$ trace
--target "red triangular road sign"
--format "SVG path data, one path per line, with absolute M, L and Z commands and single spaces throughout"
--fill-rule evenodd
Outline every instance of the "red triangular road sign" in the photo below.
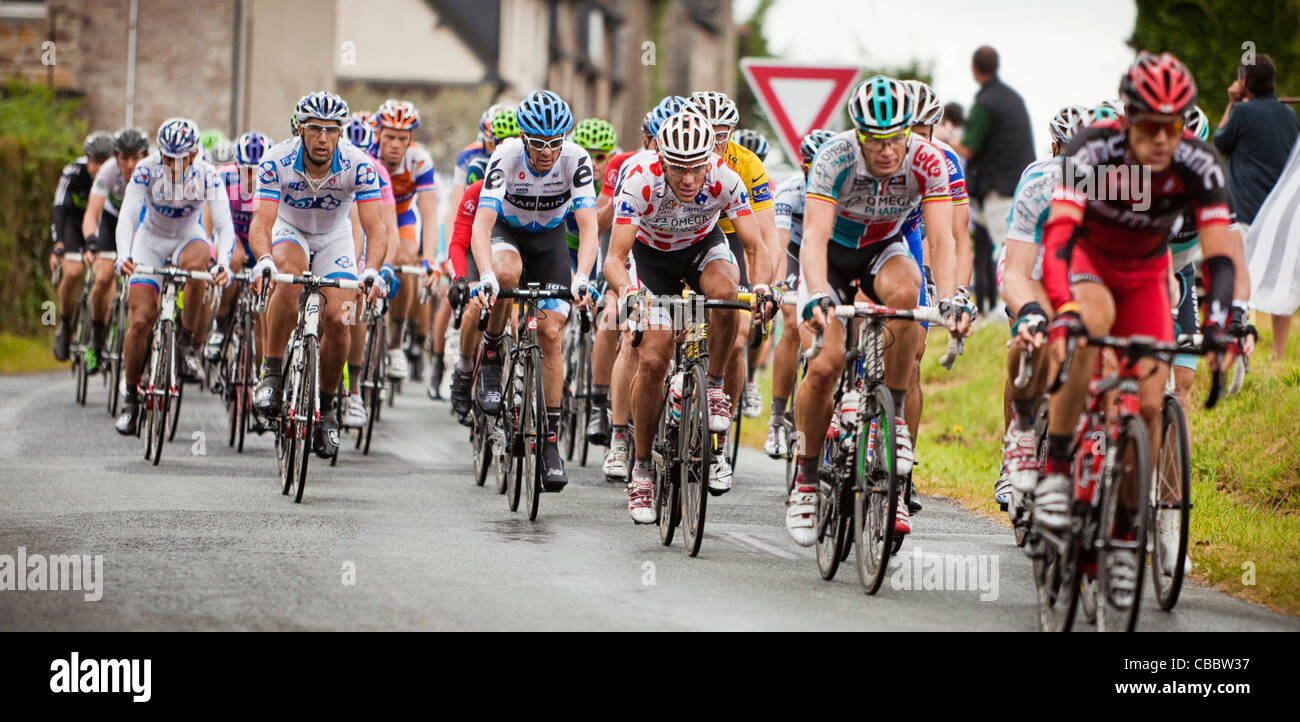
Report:
M 803 136 L 814 129 L 822 128 L 843 105 L 862 69 L 852 66 L 826 66 L 802 65 L 768 58 L 742 58 L 739 64 L 750 87 L 773 126 L 786 153 L 793 163 L 798 164 L 798 148 Z

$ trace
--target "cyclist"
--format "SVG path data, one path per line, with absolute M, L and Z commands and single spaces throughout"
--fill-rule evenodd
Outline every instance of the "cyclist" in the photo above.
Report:
M 605 172 L 608 166 L 610 155 L 616 144 L 616 136 L 613 126 L 606 121 L 596 118 L 587 118 L 576 124 L 572 134 L 572 141 L 586 151 L 591 158 L 594 177 L 595 190 L 598 195 L 602 192 Z M 568 243 L 571 266 L 575 273 L 581 271 L 594 278 L 599 278 L 601 269 L 577 269 L 578 238 L 576 224 L 571 213 L 566 219 L 566 238 Z
M 952 233 L 954 240 L 956 290 L 953 301 L 959 311 L 973 321 L 977 310 L 968 286 L 973 270 L 973 256 L 969 233 L 970 207 L 961 163 L 955 150 L 943 141 L 933 138 L 933 129 L 942 120 L 944 107 L 931 87 L 919 80 L 906 80 L 905 84 L 916 100 L 916 114 L 910 133 L 931 142 L 942 151 L 952 200 Z M 934 253 L 930 239 L 926 235 L 923 214 L 920 208 L 914 208 L 902 228 L 911 255 L 922 271 L 923 281 L 919 306 L 929 306 L 935 303 L 932 274 L 928 264 Z M 918 335 L 918 344 L 908 387 L 907 405 L 902 414 L 908 423 L 910 438 L 914 441 L 913 454 L 914 458 L 924 398 L 920 382 L 920 365 L 927 347 L 925 332 Z M 910 511 L 919 511 L 920 505 L 914 495 Z M 928 331 L 928 323 L 920 326 Z
M 1012 342 L 1007 353 L 1007 379 L 1004 385 L 1004 430 L 1001 472 L 995 484 L 995 502 L 1005 507 L 1010 501 L 1013 487 L 1024 495 L 1032 491 L 1038 476 L 1037 441 L 1034 429 L 1037 405 L 1046 387 L 1047 353 L 1034 354 L 1030 380 L 1023 389 L 1015 389 L 1013 381 L 1020 372 L 1021 351 L 1042 347 L 1051 317 L 1047 309 L 1051 306 L 1041 282 L 1042 272 L 1041 246 L 1043 225 L 1047 219 L 1053 193 L 1061 178 L 1062 154 L 1073 136 L 1090 122 L 1090 112 L 1079 106 L 1065 106 L 1050 121 L 1051 157 L 1032 163 L 1023 171 L 1013 195 L 1006 240 L 997 262 L 999 289 L 1011 327 Z
M 766 139 L 760 132 L 750 129 L 742 129 L 735 132 L 735 142 L 741 146 L 753 152 L 760 162 L 765 162 L 769 151 L 769 147 Z
M 1229 348 L 1218 358 L 1226 343 L 1235 275 L 1231 246 L 1240 239 L 1229 231 L 1230 215 L 1221 164 L 1211 146 L 1183 136 L 1184 111 L 1194 104 L 1196 89 L 1190 72 L 1171 54 L 1156 55 L 1141 51 L 1119 83 L 1125 111 L 1119 122 L 1100 123 L 1079 131 L 1067 146 L 1063 170 L 1043 232 L 1043 282 L 1056 316 L 1049 332 L 1052 357 L 1058 364 L 1064 359 L 1066 337 L 1078 333 L 1149 336 L 1166 343 L 1172 340 L 1167 242 L 1175 223 L 1189 207 L 1193 213 L 1203 252 L 1208 301 L 1204 331 L 1211 368 L 1229 367 L 1236 350 Z M 1036 489 L 1034 524 L 1057 531 L 1069 525 L 1074 483 L 1070 472 L 1072 435 L 1084 406 L 1096 351 L 1083 344 L 1077 351 L 1064 386 L 1050 397 L 1046 460 Z M 1140 407 L 1155 449 L 1160 449 L 1160 416 L 1168 365 L 1145 358 L 1138 364 Z M 1140 173 L 1150 173 L 1144 190 L 1132 194 L 1107 182 L 1124 172 Z M 1116 555 L 1117 568 L 1109 571 L 1113 583 L 1121 586 L 1137 572 L 1129 555 Z
M 723 212 L 731 217 L 757 278 L 768 278 L 770 273 L 742 179 L 714 153 L 714 123 L 690 109 L 664 120 L 657 137 L 658 152 L 637 155 L 619 186 L 615 224 L 604 274 L 622 297 L 640 288 L 656 295 L 678 295 L 686 286 L 708 298 L 734 298 L 740 281 L 737 263 L 716 221 Z M 639 350 L 639 362 L 632 392 L 636 455 L 629 492 L 628 509 L 635 523 L 653 523 L 654 513 L 650 499 L 653 471 L 650 453 L 660 414 L 663 380 L 668 374 L 674 335 L 669 315 L 656 308 Z M 710 431 L 725 434 L 732 420 L 723 382 L 730 366 L 739 313 L 720 309 L 710 317 L 707 397 Z M 731 469 L 725 454 L 716 454 L 709 476 L 709 492 L 719 494 L 731 489 Z M 755 285 L 760 310 L 771 301 L 770 291 L 764 283 Z M 637 265 L 635 287 L 626 267 L 629 252 Z
M 235 240 L 223 181 L 212 166 L 199 157 L 199 130 L 192 120 L 172 117 L 161 125 L 156 137 L 157 153 L 137 163 L 124 197 L 115 234 L 117 257 L 115 264 L 120 273 L 131 276 L 128 299 L 129 319 L 123 347 L 123 366 L 126 388 L 122 412 L 114 426 L 121 435 L 135 435 L 138 419 L 138 387 L 157 314 L 161 279 L 154 275 L 133 275 L 138 265 L 159 268 L 171 264 L 187 270 L 211 270 L 219 286 L 228 283 L 228 267 Z M 184 294 L 193 301 L 183 309 L 176 344 L 188 359 L 195 355 L 195 332 L 205 330 L 201 316 L 206 304 L 192 302 L 202 299 L 206 282 L 191 279 L 185 284 Z M 208 235 L 198 218 L 204 205 L 213 224 L 216 241 L 216 258 L 213 264 Z
M 517 108 L 515 118 L 522 135 L 502 142 L 494 151 L 475 214 L 470 245 L 480 274 L 479 288 L 492 310 L 483 342 L 483 357 L 478 371 L 476 395 L 484 411 L 493 415 L 501 409 L 501 337 L 511 316 L 511 302 L 496 298 L 500 289 L 536 281 L 548 289 L 570 288 L 574 299 L 586 304 L 590 283 L 585 273 L 570 274 L 563 222 L 571 208 L 577 220 L 580 239 L 578 268 L 591 268 L 598 251 L 593 174 L 589 155 L 564 137 L 575 124 L 569 105 L 553 92 L 541 90 L 530 93 Z M 558 444 L 563 367 L 561 356 L 561 330 L 568 316 L 567 301 L 547 300 L 539 304 L 538 337 L 541 346 L 543 387 L 547 418 L 547 438 L 542 445 L 543 490 L 560 492 L 568 482 Z
M 249 230 L 249 243 L 258 260 L 252 271 L 255 290 L 261 286 L 263 270 L 299 275 L 309 270 L 314 276 L 373 281 L 368 300 L 373 301 L 386 289 L 377 269 L 383 259 L 386 241 L 380 207 L 379 176 L 370 157 L 350 143 L 339 142 L 348 113 L 347 103 L 332 93 L 320 91 L 304 96 L 294 110 L 299 122 L 299 136 L 290 143 L 277 145 L 264 154 L 258 173 L 258 202 Z M 338 288 L 322 288 L 325 304 L 320 317 L 320 365 L 321 413 L 314 446 L 321 457 L 330 458 L 339 445 L 332 390 L 337 388 L 351 340 L 343 322 L 354 293 Z M 278 417 L 284 379 L 281 354 L 293 332 L 298 314 L 298 288 L 276 288 L 272 292 L 266 312 L 267 333 L 262 377 L 254 391 L 253 404 L 265 417 Z M 358 278 L 349 212 L 355 201 L 360 222 L 373 252 Z
M 851 303 L 859 290 L 873 301 L 901 309 L 916 308 L 922 283 L 922 275 L 900 231 L 912 209 L 921 205 L 933 253 L 931 261 L 939 297 L 950 300 L 954 285 L 951 193 L 942 151 L 928 140 L 909 134 L 915 115 L 915 99 L 901 81 L 877 75 L 859 84 L 847 106 L 854 128 L 824 142 L 813 161 L 807 186 L 799 297 L 801 315 L 811 333 L 824 333 L 824 346 L 833 351 L 844 347 L 844 326 L 825 311 L 833 303 Z M 842 353 L 821 353 L 810 363 L 796 395 L 795 423 L 803 441 L 797 477 L 787 503 L 786 526 L 794 541 L 804 547 L 815 542 L 815 496 L 822 446 L 830 420 L 835 390 L 844 362 Z M 902 416 L 920 329 L 912 322 L 892 322 L 886 325 L 893 340 L 884 352 L 885 380 L 896 408 L 896 471 L 899 476 L 910 474 L 913 458 L 911 439 Z M 968 324 L 951 300 L 941 301 L 950 333 L 968 333 Z M 900 494 L 894 529 L 903 534 L 911 532 L 909 509 Z
M 791 293 L 796 292 L 799 274 L 799 247 L 802 240 L 807 175 L 816 152 L 824 142 L 834 136 L 834 132 L 820 129 L 812 131 L 802 139 L 799 150 L 801 161 L 800 171 L 779 186 L 774 196 L 775 221 L 779 236 L 786 248 L 786 272 L 783 291 Z M 768 433 L 764 445 L 764 451 L 773 458 L 783 457 L 788 451 L 788 440 L 780 431 L 787 413 L 787 405 L 797 370 L 799 335 L 795 307 L 782 306 L 782 333 L 774 351 L 771 404 Z
M 49 260 L 51 273 L 61 264 L 62 271 L 58 289 L 59 324 L 56 329 L 53 350 L 55 358 L 60 361 L 68 361 L 71 334 L 71 316 L 80 299 L 79 295 L 83 284 L 84 260 L 82 253 L 85 240 L 83 233 L 83 219 L 92 185 L 100 169 L 113 155 L 115 147 L 113 136 L 103 132 L 95 132 L 86 138 L 83 147 L 85 155 L 64 167 L 54 199 L 52 232 L 53 247 Z
M 349 389 L 344 401 L 342 425 L 346 428 L 360 429 L 364 426 L 368 417 L 363 398 L 359 391 L 365 360 L 365 324 L 350 323 L 350 343 L 347 364 Z M 392 266 L 398 247 L 398 223 L 391 179 L 384 164 L 371 161 L 377 171 L 383 224 L 386 234 L 385 249 L 380 272 L 385 281 L 389 299 L 393 296 L 399 282 Z M 376 128 L 358 113 L 350 117 L 343 134 L 345 140 L 365 153 L 374 147 Z M 366 240 L 356 205 L 350 212 L 352 224 L 354 247 L 359 266 L 364 266 L 366 257 Z M 361 308 L 365 301 L 358 296 L 357 308 Z
M 477 282 L 479 275 L 472 256 L 467 256 L 470 246 L 471 232 L 482 189 L 488 158 L 480 157 L 470 161 L 466 169 L 466 179 L 469 184 L 462 196 L 458 206 L 451 240 L 448 245 L 448 254 L 453 270 L 454 278 Z M 474 368 L 481 335 L 476 323 L 461 324 L 459 342 L 459 358 L 453 372 L 451 394 L 452 410 L 462 421 L 469 410 Z M 507 108 L 496 115 L 491 124 L 491 133 L 501 141 L 519 136 L 514 108 Z M 470 299 L 463 313 L 474 319 L 479 313 L 479 303 L 477 298 Z
M 399 265 L 421 265 L 421 248 L 426 261 L 431 261 L 438 247 L 437 201 L 434 165 L 428 151 L 412 141 L 414 130 L 420 127 L 420 116 L 413 104 L 389 98 L 376 112 L 374 118 L 378 128 L 378 157 L 390 174 L 398 213 L 399 245 L 394 261 Z M 416 348 L 422 348 L 425 336 L 418 323 L 418 293 L 415 283 L 400 284 L 390 307 L 389 370 L 391 378 L 404 379 L 410 372 L 407 353 L 402 347 L 403 325 L 407 325 Z M 417 239 L 417 210 L 421 231 Z M 415 209 L 410 208 L 414 199 Z
M 481 116 L 478 123 L 478 139 L 464 147 L 457 155 L 451 190 L 450 200 L 453 208 L 457 206 L 468 184 L 473 182 L 468 180 L 468 168 L 475 159 L 482 158 L 486 160 L 495 150 L 496 146 L 503 137 L 495 135 L 492 128 L 494 120 L 503 112 L 514 110 L 506 105 L 497 103 L 490 106 Z
M 88 375 L 97 373 L 115 297 L 115 235 L 118 215 L 128 183 L 138 162 L 146 156 L 148 151 L 148 138 L 139 128 L 124 128 L 114 137 L 114 156 L 105 161 L 96 175 L 90 191 L 81 229 L 85 242 L 85 262 L 92 265 L 94 280 L 90 298 L 92 329 L 91 347 L 84 352 L 84 361 Z
M 740 119 L 735 103 L 723 93 L 712 91 L 693 92 L 689 99 L 690 107 L 709 120 L 714 128 L 715 151 L 745 182 L 750 206 L 755 215 L 763 241 L 762 251 L 769 258 L 764 268 L 775 269 L 785 250 L 780 247 L 775 224 L 770 182 L 762 163 L 751 151 L 731 140 L 732 131 Z M 746 354 L 750 329 L 750 317 L 742 315 L 735 342 L 736 349 L 731 358 L 735 367 L 728 390 L 728 398 L 741 401 L 741 412 L 747 418 L 757 418 L 761 413 L 761 396 L 752 374 L 760 354 Z M 781 281 L 780 272 L 774 277 L 754 277 L 748 273 L 745 256 L 729 219 L 724 217 L 719 223 L 739 264 L 741 287 L 748 288 L 755 284 L 770 286 Z
M 629 471 L 629 420 L 631 416 L 631 388 L 637 365 L 637 350 L 629 343 L 619 343 L 617 334 L 618 298 L 616 291 L 608 283 L 604 311 L 598 322 L 598 332 L 593 345 L 592 373 L 593 381 L 593 408 L 610 409 L 609 446 L 602 465 L 603 474 L 611 481 L 627 480 Z M 598 225 L 602 232 L 612 227 L 614 214 L 613 199 L 627 161 L 644 150 L 657 151 L 656 134 L 663 121 L 677 112 L 687 101 L 683 97 L 670 95 L 663 98 L 643 119 L 641 138 L 643 149 L 617 154 L 610 159 L 597 203 Z M 591 441 L 598 443 L 602 439 L 598 436 Z M 597 413 L 598 419 L 605 414 Z

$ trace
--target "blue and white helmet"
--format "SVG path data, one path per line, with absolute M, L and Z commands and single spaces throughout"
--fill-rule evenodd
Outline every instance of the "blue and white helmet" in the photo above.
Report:
M 349 141 L 355 146 L 363 150 L 367 150 L 374 144 L 376 135 L 374 127 L 360 118 L 353 116 L 345 125 L 345 134 Z
M 804 163 L 811 163 L 813 160 L 817 151 L 824 143 L 836 134 L 832 131 L 821 129 L 815 129 L 802 138 L 799 149 L 801 160 Z
M 559 95 L 547 90 L 538 90 L 531 93 L 521 102 L 516 111 L 516 122 L 522 132 L 532 136 L 548 137 L 567 134 L 573 127 L 575 122 L 570 107 Z
M 733 128 L 740 122 L 740 116 L 736 104 L 726 94 L 715 91 L 698 91 L 691 94 L 689 101 L 691 107 L 715 126 L 724 126 Z
M 330 121 L 337 121 L 341 124 L 346 122 L 349 112 L 347 103 L 340 96 L 324 91 L 318 91 L 309 94 L 300 99 L 295 109 L 295 116 L 298 122 L 302 123 L 311 118 Z
M 910 127 L 914 121 L 916 105 L 915 98 L 902 81 L 881 75 L 876 75 L 862 82 L 854 91 L 848 103 L 848 113 L 855 127 L 862 132 L 877 135 L 889 135 Z
M 681 96 L 670 95 L 664 97 L 646 116 L 643 122 L 643 134 L 653 137 L 657 137 L 659 129 L 664 121 L 681 110 L 689 101 Z
M 157 135 L 157 145 L 161 154 L 167 157 L 176 158 L 185 157 L 189 155 L 200 146 L 200 135 L 198 127 L 193 121 L 185 118 L 172 118 L 163 122 L 159 128 Z
M 235 145 L 235 159 L 237 164 L 242 166 L 259 165 L 264 151 L 272 145 L 271 139 L 265 135 L 258 132 L 246 132 L 238 138 Z

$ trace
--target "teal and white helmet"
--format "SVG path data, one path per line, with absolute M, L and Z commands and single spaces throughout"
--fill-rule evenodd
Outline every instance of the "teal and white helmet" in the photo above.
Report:
M 913 95 L 902 81 L 877 74 L 862 82 L 854 91 L 848 103 L 848 113 L 855 127 L 862 132 L 874 135 L 889 135 L 908 128 L 912 125 L 916 116 L 916 104 Z
M 1198 106 L 1192 105 L 1184 112 L 1185 122 L 1185 129 L 1189 131 L 1199 140 L 1203 142 L 1208 142 L 1210 135 L 1209 120 L 1204 111 Z

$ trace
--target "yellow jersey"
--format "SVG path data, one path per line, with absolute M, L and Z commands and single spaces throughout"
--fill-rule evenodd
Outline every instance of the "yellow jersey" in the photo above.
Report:
M 762 163 L 753 152 L 729 140 L 723 156 L 725 164 L 738 174 L 746 187 L 751 211 L 755 213 L 772 207 L 773 203 L 770 181 Z M 718 223 L 724 233 L 732 235 L 735 231 L 730 219 L 723 216 Z

